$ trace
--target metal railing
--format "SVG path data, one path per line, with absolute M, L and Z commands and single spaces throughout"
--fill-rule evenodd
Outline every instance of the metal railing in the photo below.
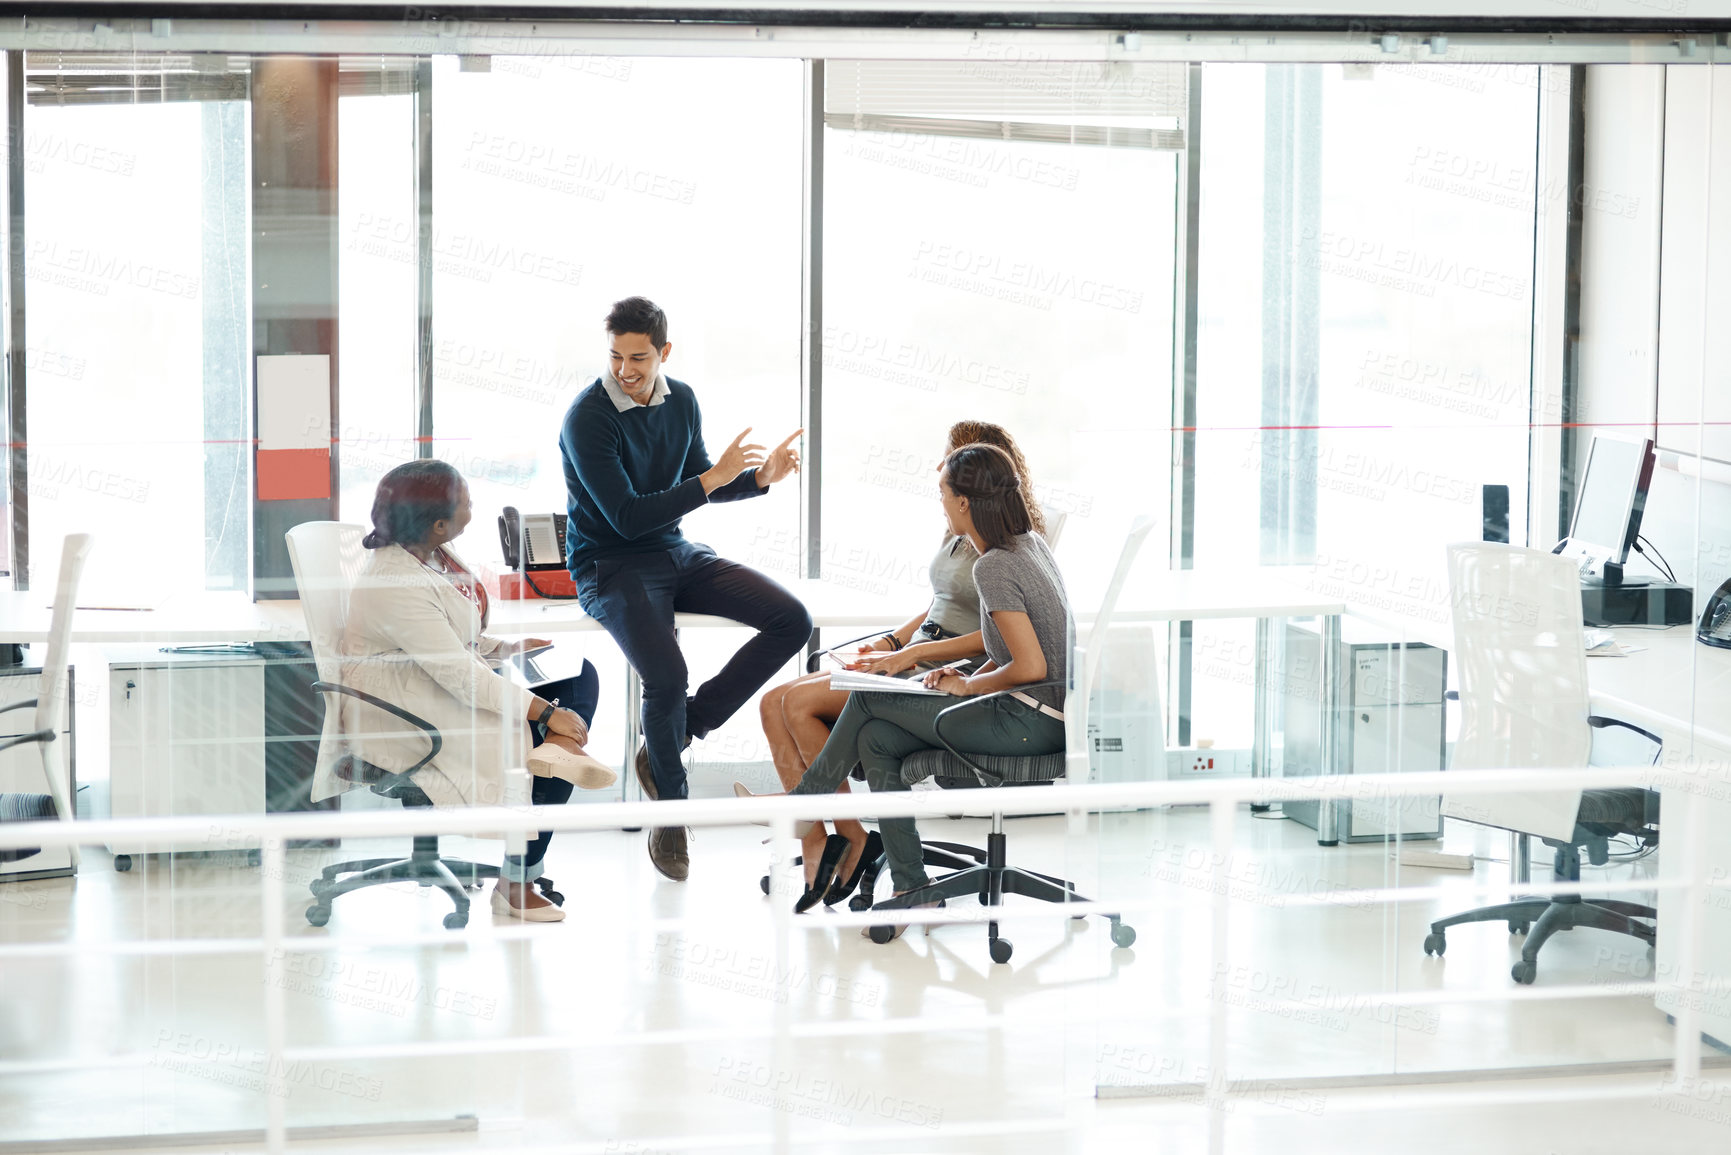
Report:
M 798 1024 L 785 1000 L 778 1000 L 771 1023 L 743 1035 L 739 1028 L 654 1030 L 610 1035 L 523 1035 L 473 1040 L 290 1047 L 286 1037 L 285 956 L 367 946 L 450 945 L 451 933 L 388 937 L 287 935 L 280 889 L 287 874 L 286 843 L 295 839 L 443 834 L 499 836 L 501 832 L 610 830 L 650 825 L 725 826 L 767 821 L 775 838 L 790 839 L 799 820 L 898 816 L 929 818 L 961 814 L 1064 814 L 1072 818 L 1175 804 L 1206 804 L 1210 813 L 1211 992 L 1206 1083 L 1197 1086 L 1209 1116 L 1210 1150 L 1223 1151 L 1225 1114 L 1237 1091 L 1228 1078 L 1226 981 L 1233 892 L 1226 876 L 1239 804 L 1304 800 L 1352 800 L 1431 795 L 1476 796 L 1562 788 L 1657 787 L 1679 803 L 1671 806 L 1662 878 L 1589 885 L 1594 892 L 1681 891 L 1674 934 L 1677 960 L 1668 979 L 1556 987 L 1377 992 L 1378 1006 L 1596 998 L 1672 992 L 1677 996 L 1669 1084 L 1680 1096 L 1701 1078 L 1701 996 L 1731 994 L 1731 978 L 1706 978 L 1701 913 L 1709 889 L 1731 887 L 1731 879 L 1707 878 L 1703 798 L 1731 793 L 1731 777 L 1716 763 L 1681 760 L 1670 765 L 1570 771 L 1496 770 L 1057 786 L 1038 790 L 941 791 L 534 806 L 64 821 L 0 825 L 0 848 L 143 841 L 184 842 L 219 832 L 224 847 L 258 845 L 263 911 L 260 937 L 16 943 L 0 946 L 0 960 L 77 954 L 152 955 L 263 953 L 265 1051 L 272 1070 L 285 1063 L 342 1058 L 442 1057 L 769 1038 L 782 1058 L 794 1038 L 954 1030 L 951 1020 L 925 1017 Z M 898 911 L 898 922 L 940 924 L 1067 918 L 1083 914 L 1165 909 L 1165 904 L 1123 896 L 1090 903 Z M 785 973 L 795 928 L 824 931 L 882 923 L 882 913 L 835 913 L 821 920 L 795 919 L 785 903 L 774 903 L 774 966 Z M 1283 899 L 1291 906 L 1423 902 L 1445 891 L 1434 886 L 1341 888 Z M 147 1065 L 149 1053 L 0 1062 L 0 1076 Z M 265 1140 L 271 1153 L 287 1149 L 286 1102 L 268 1095 Z M 1588 883 L 1523 884 L 1530 895 L 1581 893 Z M 531 938 L 536 927 L 497 927 L 493 940 Z M 635 928 L 680 929 L 687 919 L 648 919 Z M 793 1150 L 785 1118 L 777 1118 L 776 1150 Z M 1464 891 L 1456 884 L 1445 892 L 1458 900 Z M 1533 1088 L 1534 1100 L 1552 1093 Z

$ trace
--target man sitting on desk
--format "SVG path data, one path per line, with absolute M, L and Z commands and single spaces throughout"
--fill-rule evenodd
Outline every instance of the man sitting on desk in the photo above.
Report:
M 709 503 L 754 497 L 798 470 L 797 430 L 765 457 L 762 446 L 743 443 L 750 428 L 738 434 L 713 464 L 703 446 L 700 410 L 690 387 L 661 373 L 671 350 L 664 311 L 644 297 L 631 297 L 616 303 L 604 322 L 611 339 L 611 370 L 578 395 L 566 415 L 560 438 L 569 501 L 568 563 L 583 610 L 607 630 L 642 679 L 644 743 L 634 758 L 639 784 L 650 799 L 676 799 L 688 796 L 681 750 L 725 721 L 807 643 L 813 624 L 802 602 L 775 581 L 682 536 L 680 518 Z M 688 673 L 673 627 L 677 611 L 722 616 L 760 631 L 689 698 Z M 688 875 L 687 833 L 683 827 L 652 828 L 647 841 L 652 862 L 665 877 L 682 882 Z

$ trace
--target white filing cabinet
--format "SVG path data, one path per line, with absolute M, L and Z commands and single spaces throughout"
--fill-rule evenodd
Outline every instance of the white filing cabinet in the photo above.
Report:
M 110 801 L 112 817 L 261 814 L 266 810 L 264 709 L 265 661 L 255 656 L 214 657 L 210 655 L 151 652 L 140 656 L 110 654 Z M 132 855 L 157 852 L 226 850 L 244 845 L 216 822 L 204 836 L 183 842 L 152 841 L 111 844 L 117 870 L 130 869 Z
M 26 742 L 0 753 L 0 792 L 39 794 L 50 793 L 38 744 Z M 44 848 L 36 855 L 17 861 L 0 863 L 0 881 L 68 876 L 74 873 L 69 849 L 62 848 Z M 38 696 L 41 680 L 39 667 L 27 666 L 0 667 L 0 705 Z M 65 745 L 64 758 L 72 796 L 76 798 L 76 785 L 73 702 L 75 698 L 75 685 L 69 669 L 67 690 L 68 703 L 60 739 Z M 0 740 L 33 731 L 34 710 L 20 709 L 0 715 Z

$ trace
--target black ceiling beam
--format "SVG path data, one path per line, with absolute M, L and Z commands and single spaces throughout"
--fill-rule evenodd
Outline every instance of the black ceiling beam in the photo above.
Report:
M 1242 33 L 1295 32 L 1374 35 L 1391 33 L 1648 35 L 1731 30 L 1731 16 L 1711 18 L 1666 14 L 1649 17 L 1609 16 L 1434 16 L 1294 13 L 1236 14 L 1203 11 L 1140 13 L 1053 10 L 1047 11 L 916 12 L 889 10 L 846 10 L 814 3 L 797 9 L 714 6 L 700 9 L 619 4 L 542 6 L 458 4 L 440 8 L 362 3 L 338 4 L 278 2 L 94 3 L 74 0 L 0 1 L 0 17 L 265 21 L 272 20 L 400 22 L 404 21 L 614 23 L 658 25 L 735 25 L 862 29 L 979 30 L 1069 30 Z

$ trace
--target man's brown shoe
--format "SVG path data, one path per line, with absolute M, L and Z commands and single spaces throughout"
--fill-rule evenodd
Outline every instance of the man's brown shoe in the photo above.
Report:
M 634 762 L 635 773 L 644 796 L 650 800 L 659 800 L 658 792 L 649 758 L 646 742 L 641 744 L 635 755 Z
M 686 827 L 655 827 L 650 830 L 648 838 L 648 850 L 652 863 L 661 874 L 673 881 L 686 881 L 689 871 L 689 862 Z

